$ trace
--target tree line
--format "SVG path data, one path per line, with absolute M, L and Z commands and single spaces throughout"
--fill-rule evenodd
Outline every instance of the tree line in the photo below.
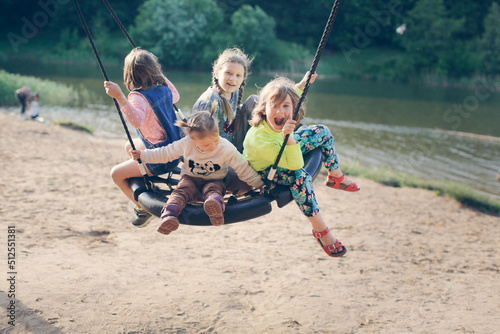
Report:
M 255 57 L 254 69 L 277 69 L 293 60 L 311 59 L 317 46 L 334 0 L 318 0 L 307 2 L 300 0 L 275 1 L 253 0 L 130 0 L 126 1 L 108 0 L 111 5 L 138 45 L 150 50 L 171 67 L 187 69 L 207 68 L 221 50 L 229 46 L 239 46 Z M 432 73 L 454 78 L 468 77 L 480 74 L 500 75 L 500 7 L 498 0 L 349 0 L 342 3 L 326 49 L 329 54 L 342 55 L 348 62 L 355 61 L 357 56 L 367 48 L 373 48 L 397 51 L 397 56 L 391 57 L 371 70 L 384 72 L 393 79 L 406 80 L 411 76 Z M 20 48 L 31 38 L 43 37 L 49 41 L 51 52 L 88 49 L 88 44 L 71 0 L 3 0 L 0 6 L 2 39 L 11 46 Z M 78 1 L 101 52 L 111 57 L 121 57 L 131 48 L 101 0 Z

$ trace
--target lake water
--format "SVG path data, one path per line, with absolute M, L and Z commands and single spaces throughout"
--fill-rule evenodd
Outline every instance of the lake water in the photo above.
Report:
M 500 168 L 500 83 L 487 78 L 475 88 L 450 88 L 319 78 L 309 89 L 307 103 L 307 116 L 305 123 L 321 123 L 329 126 L 334 134 L 340 162 L 344 161 L 357 162 L 361 165 L 372 167 L 380 166 L 389 167 L 432 179 L 448 179 L 463 182 L 479 192 L 500 199 L 500 183 L 495 181 Z M 42 96 L 40 113 L 46 120 L 69 120 L 91 127 L 97 136 L 126 138 L 112 100 L 104 93 L 102 76 L 97 65 L 84 67 L 19 64 L 10 62 L 0 65 L 9 72 L 41 77 L 87 89 L 95 93 L 95 99 L 84 108 L 50 107 L 44 106 Z M 166 70 L 166 74 L 176 86 L 182 97 L 176 105 L 187 114 L 198 97 L 210 84 L 210 73 L 198 73 L 174 72 Z M 269 80 L 270 76 L 252 76 L 245 90 L 245 96 L 254 93 Z M 120 66 L 106 68 L 112 81 L 122 82 Z M 482 136 L 468 136 L 474 134 Z

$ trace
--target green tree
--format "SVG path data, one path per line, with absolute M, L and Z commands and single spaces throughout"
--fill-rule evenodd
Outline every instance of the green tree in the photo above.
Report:
M 221 10 L 217 6 L 214 0 L 147 0 L 139 9 L 139 13 L 135 20 L 135 26 L 131 31 L 137 44 L 151 51 L 170 66 L 174 66 L 186 68 L 199 66 L 205 54 L 204 50 L 209 43 L 213 34 L 221 28 L 222 18 Z
M 401 62 L 405 63 L 405 69 L 413 69 L 416 73 L 435 72 L 444 75 L 451 75 L 458 76 L 455 70 L 457 50 L 465 47 L 464 43 L 459 44 L 453 39 L 454 35 L 462 30 L 464 19 L 452 19 L 447 17 L 447 13 L 442 0 L 419 0 L 412 10 L 408 12 L 408 16 L 406 20 L 407 28 L 406 32 L 401 37 L 401 44 L 406 51 L 404 58 Z
M 231 35 L 230 39 L 233 45 L 239 46 L 243 46 L 246 52 L 255 56 L 254 66 L 258 67 L 266 61 L 273 61 L 275 57 L 276 51 L 274 48 L 276 43 L 275 27 L 276 25 L 275 20 L 264 12 L 259 6 L 253 7 L 248 5 L 244 5 L 234 13 L 231 18 Z
M 302 0 L 275 1 L 261 0 L 242 0 L 243 3 L 251 5 L 257 5 L 276 20 L 276 33 L 278 38 L 286 41 L 304 44 L 310 47 L 316 47 L 318 43 L 327 20 L 331 7 L 333 4 L 333 0 L 318 0 L 306 2 Z
M 458 38 L 468 39 L 472 39 L 482 34 L 484 30 L 483 24 L 484 20 L 493 1 L 494 0 L 469 1 L 471 0 L 444 0 L 444 4 L 448 13 L 449 17 L 457 19 L 465 18 L 464 29 Z
M 396 27 L 403 23 L 402 18 L 403 13 L 405 13 L 415 0 L 400 1 L 390 0 L 351 0 L 342 3 L 336 23 L 334 27 L 333 34 L 336 40 L 356 46 L 359 45 L 393 47 L 398 44 L 395 42 L 397 34 L 395 32 Z
M 484 28 L 485 30 L 483 35 L 479 42 L 483 68 L 482 69 L 485 73 L 490 74 L 500 75 L 500 6 L 494 2 L 491 7 L 488 14 L 485 19 L 484 24 Z
M 86 36 L 74 5 L 72 1 L 41 1 L 32 7 L 39 11 L 49 12 L 50 19 L 47 25 L 48 26 L 43 28 L 49 33 L 59 36 L 61 31 L 65 29 L 72 30 L 76 28 L 80 37 L 85 40 Z M 110 30 L 120 30 L 109 12 L 102 2 L 103 1 L 83 1 L 79 0 L 78 4 L 86 22 L 89 27 L 93 36 L 98 34 L 99 32 L 94 29 L 98 26 L 106 26 Z M 43 9 L 38 5 L 41 3 L 46 3 L 51 5 Z M 130 15 L 134 15 L 136 11 L 131 10 Z M 101 45 L 95 45 L 98 47 Z

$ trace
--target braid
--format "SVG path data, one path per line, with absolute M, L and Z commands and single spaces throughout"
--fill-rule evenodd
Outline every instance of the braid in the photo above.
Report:
M 243 92 L 245 84 L 245 82 L 244 80 L 239 89 L 239 94 L 237 104 L 237 109 L 236 114 L 238 114 L 240 110 L 241 100 L 242 100 Z
M 226 97 L 223 94 L 219 85 L 218 80 L 214 75 L 212 78 L 212 86 L 214 89 L 219 95 L 222 101 L 222 108 L 229 122 L 231 122 L 232 121 L 234 117 L 234 113 L 230 104 Z M 213 111 L 212 113 L 212 114 L 216 111 Z

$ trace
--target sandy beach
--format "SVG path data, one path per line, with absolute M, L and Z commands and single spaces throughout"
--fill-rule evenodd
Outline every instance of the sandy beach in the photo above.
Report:
M 495 251 L 500 242 L 500 219 L 462 206 L 454 201 L 426 190 L 387 187 L 366 179 L 352 178 L 362 189 L 358 194 L 325 188 L 320 176 L 314 185 L 321 209 L 333 233 L 349 250 L 344 258 L 329 258 L 312 238 L 310 225 L 294 203 L 255 220 L 219 227 L 182 226 L 168 237 L 157 232 L 158 218 L 145 228 L 137 229 L 129 223 L 133 207 L 108 177 L 111 167 L 125 159 L 124 140 L 98 138 L 89 134 L 39 122 L 19 119 L 19 115 L 0 111 L 0 197 L 2 273 L 0 288 L 0 333 L 227 333 L 231 334 L 262 333 L 500 333 L 500 255 Z M 15 236 L 15 267 L 9 268 L 7 243 L 11 235 Z

